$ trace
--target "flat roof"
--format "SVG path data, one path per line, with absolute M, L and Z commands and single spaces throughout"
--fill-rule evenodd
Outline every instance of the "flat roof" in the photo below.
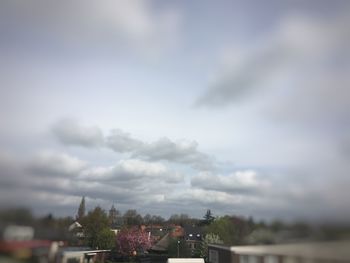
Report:
M 204 263 L 204 259 L 202 258 L 168 258 L 167 262 L 170 263 Z
M 95 253 L 94 254 L 105 252 L 109 252 L 112 250 L 83 250 L 79 251 L 62 251 L 63 256 L 70 257 L 71 257 L 82 255 Z
M 320 259 L 345 260 L 350 261 L 350 241 L 348 240 L 346 241 L 323 242 L 311 243 L 280 244 L 278 245 L 264 245 L 242 246 L 235 246 L 227 247 L 220 245 L 209 244 L 209 247 L 215 247 L 220 249 L 229 250 L 233 253 L 237 254 L 246 255 L 279 255 L 295 257 L 313 258 Z

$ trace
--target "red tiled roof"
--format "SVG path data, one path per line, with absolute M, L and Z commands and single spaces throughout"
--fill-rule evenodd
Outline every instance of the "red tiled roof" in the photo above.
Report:
M 0 241 L 0 251 L 3 252 L 12 252 L 21 249 L 32 249 L 46 247 L 50 247 L 52 241 L 48 240 L 30 240 L 28 241 L 9 241 L 11 242 Z

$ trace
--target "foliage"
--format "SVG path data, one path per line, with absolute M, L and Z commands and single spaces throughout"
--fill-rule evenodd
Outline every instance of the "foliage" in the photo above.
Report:
M 85 216 L 82 220 L 83 229 L 85 237 L 85 244 L 93 248 L 98 248 L 100 249 L 109 248 L 110 241 L 115 239 L 113 235 L 107 234 L 106 229 L 109 229 L 109 223 L 108 218 L 104 210 L 98 206 L 94 210 L 90 211 L 87 216 Z
M 81 203 L 80 203 L 76 217 L 76 220 L 80 221 L 85 215 L 85 197 L 82 197 Z
M 113 231 L 112 231 L 108 228 L 104 228 L 104 229 L 97 233 L 97 238 L 96 243 L 99 249 L 111 249 L 115 247 L 115 235 Z
M 205 235 L 202 241 L 202 243 L 199 251 L 198 252 L 198 256 L 207 259 L 208 257 L 208 244 L 223 244 L 223 242 L 217 234 L 209 233 Z
M 172 214 L 168 220 L 168 223 L 184 226 L 187 225 L 197 225 L 200 220 L 188 217 L 190 216 L 186 214 L 173 214 L 173 216 Z
M 28 225 L 33 223 L 34 219 L 32 214 L 30 210 L 25 208 L 16 208 L 12 209 L 2 210 L 0 213 L 0 223 L 9 223 L 23 225 Z
M 259 228 L 255 230 L 252 233 L 246 237 L 246 242 L 249 244 L 271 244 L 275 243 L 275 238 L 274 234 L 271 230 L 264 228 Z
M 135 210 L 134 209 L 130 209 L 125 212 L 123 218 L 124 216 L 124 221 L 126 225 L 130 227 L 131 226 L 141 225 L 143 223 L 143 219 L 141 215 Z
M 237 217 L 233 216 L 225 216 L 215 219 L 206 229 L 206 233 L 212 233 L 218 235 L 225 245 L 239 245 L 244 243 L 244 239 L 251 231 L 248 222 L 242 218 Z
M 190 218 L 187 214 L 173 214 L 166 223 L 162 217 L 148 214 L 143 218 L 138 214 L 136 210 L 128 210 L 125 214 L 128 227 L 139 224 L 143 222 L 147 224 L 158 224 L 171 223 L 183 225 L 193 225 L 200 221 L 205 227 L 206 237 L 213 235 L 223 242 L 228 245 L 280 243 L 294 241 L 304 241 L 317 240 L 321 241 L 346 239 L 350 239 L 350 225 L 346 224 L 336 225 L 337 224 L 314 225 L 303 222 L 288 223 L 276 220 L 271 222 L 258 221 L 254 221 L 252 217 L 247 219 L 235 216 L 224 216 L 213 220 L 208 224 L 204 224 L 205 220 L 212 218 L 212 214 L 209 209 L 204 216 L 204 220 Z M 69 226 L 73 223 L 74 217 L 56 218 L 51 214 L 47 214 L 46 216 L 34 217 L 29 209 L 21 208 L 15 208 L 0 210 L 0 224 L 6 225 L 11 224 L 25 225 L 34 227 L 36 232 L 37 237 L 46 239 L 63 240 L 67 241 L 69 245 L 81 245 L 82 241 L 88 246 L 108 249 L 115 246 L 115 239 L 114 234 L 108 228 L 113 220 L 115 214 L 120 215 L 113 205 L 108 217 L 100 207 L 97 207 L 79 220 L 79 222 L 83 227 L 84 240 L 81 240 L 73 231 L 68 231 Z M 169 248 L 169 255 L 177 257 L 177 238 L 171 241 Z M 191 256 L 186 245 L 183 241 L 179 244 L 180 256 Z M 85 214 L 85 199 L 83 196 L 78 211 L 77 216 Z M 198 252 L 197 249 L 194 253 L 202 254 L 206 251 L 205 247 L 207 243 L 216 243 L 204 239 L 203 245 Z M 119 222 L 123 221 L 121 216 L 116 216 Z M 160 235 L 168 231 L 163 231 Z
M 56 222 L 56 226 L 61 229 L 68 229 L 68 228 L 71 224 L 74 221 L 72 217 L 68 216 L 69 217 L 56 218 L 55 220 Z
M 294 236 L 297 238 L 308 238 L 313 234 L 313 230 L 310 225 L 307 224 L 302 222 L 296 222 L 289 227 L 291 232 L 293 232 Z M 344 233 L 347 231 L 343 231 L 346 229 L 341 229 L 340 233 Z M 335 229 L 333 226 L 333 230 Z M 334 230 L 333 233 L 335 232 Z
M 123 229 L 117 236 L 117 248 L 119 252 L 123 255 L 128 256 L 132 256 L 138 254 L 142 254 L 150 248 L 151 248 L 152 244 L 152 240 L 148 233 L 140 230 L 138 229 Z
M 166 221 L 165 220 L 163 217 L 155 215 L 146 214 L 143 218 L 143 223 L 146 224 L 162 224 Z
M 271 223 L 270 224 L 269 228 L 274 232 L 278 232 L 286 228 L 285 224 L 282 222 L 278 220 L 276 220 Z
M 175 238 L 171 238 L 169 243 L 168 250 L 168 257 L 173 258 L 178 258 L 176 257 L 185 258 L 191 257 L 191 252 L 185 241 Z
M 211 233 L 207 234 L 206 234 L 203 240 L 206 244 L 223 244 L 223 242 L 218 235 Z
M 209 208 L 204 216 L 204 224 L 207 225 L 211 224 L 214 220 L 215 218 L 212 214 L 210 209 Z

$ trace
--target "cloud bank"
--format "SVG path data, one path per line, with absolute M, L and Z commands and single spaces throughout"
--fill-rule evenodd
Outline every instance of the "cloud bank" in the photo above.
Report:
M 112 130 L 108 136 L 103 136 L 101 130 L 97 127 L 82 126 L 79 123 L 72 120 L 61 120 L 54 125 L 52 131 L 55 137 L 62 143 L 67 146 L 79 146 L 88 148 L 105 147 L 119 153 L 129 153 L 134 158 L 139 158 L 150 161 L 166 161 L 181 164 L 189 165 L 198 170 L 211 170 L 215 168 L 215 162 L 214 158 L 198 150 L 198 143 L 194 141 L 181 140 L 175 142 L 165 137 L 159 139 L 150 143 L 144 142 L 131 136 L 130 134 L 119 129 Z

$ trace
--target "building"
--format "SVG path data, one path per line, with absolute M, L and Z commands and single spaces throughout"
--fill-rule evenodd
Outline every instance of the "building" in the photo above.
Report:
M 83 247 L 77 248 L 73 247 L 71 248 L 65 248 L 58 253 L 56 262 L 63 263 L 73 262 L 82 263 L 104 262 L 106 258 L 108 258 L 110 254 L 110 250 L 92 250 L 88 248 L 81 248 Z
M 305 263 L 314 263 L 318 262 L 327 263 L 341 263 L 350 262 L 350 241 L 336 241 L 332 242 L 306 243 L 271 245 L 241 246 L 234 246 L 230 247 L 212 244 L 208 246 L 209 262 L 212 263 Z
M 204 259 L 202 258 L 169 258 L 167 261 L 167 263 L 204 263 Z
M 195 226 L 189 225 L 184 227 L 184 239 L 189 248 L 190 248 L 191 254 L 194 254 L 196 250 L 200 249 L 200 248 L 202 244 L 203 232 L 202 228 Z

